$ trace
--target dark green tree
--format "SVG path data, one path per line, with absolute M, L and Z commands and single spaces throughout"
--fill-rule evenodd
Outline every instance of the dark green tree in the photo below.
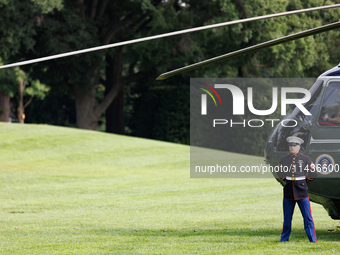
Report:
M 29 1 L 25 0 L 14 0 L 10 1 L 6 0 L 0 0 L 0 64 L 5 64 L 21 60 L 30 51 L 32 51 L 35 44 L 35 39 L 33 38 L 36 34 L 36 28 L 41 25 L 43 14 L 48 12 L 55 8 L 62 8 L 62 0 L 55 0 L 51 1 L 45 0 L 33 0 Z M 7 70 L 0 70 L 0 121 L 8 121 L 10 110 L 10 99 L 18 90 L 17 72 L 13 69 Z
M 185 35 L 151 42 L 141 43 L 137 46 L 132 45 L 121 48 L 86 54 L 47 62 L 36 65 L 34 69 L 36 75 L 46 83 L 55 87 L 62 87 L 71 93 L 75 100 L 77 117 L 77 126 L 82 128 L 97 129 L 98 120 L 116 97 L 116 104 L 113 109 L 118 109 L 117 116 L 121 119 L 124 87 L 142 78 L 146 80 L 154 79 L 160 71 L 164 71 L 178 65 L 199 59 L 200 50 L 191 39 L 189 35 Z M 137 1 L 70 1 L 64 1 L 64 9 L 49 14 L 45 17 L 38 35 L 39 40 L 35 47 L 35 54 L 30 57 L 43 56 L 122 41 L 195 26 L 203 25 L 214 17 L 224 15 L 219 3 L 212 1 L 197 1 L 190 3 L 183 1 L 141 0 Z M 108 110 L 106 115 L 108 126 L 112 125 L 111 117 L 113 112 Z M 106 92 L 102 98 L 98 96 L 103 84 Z M 117 128 L 118 132 L 122 132 L 123 125 L 119 124 Z M 208 10 L 212 10 L 206 15 L 204 13 Z
M 160 2 L 142 1 L 64 1 L 64 9 L 49 14 L 45 17 L 38 35 L 39 41 L 36 45 L 35 56 L 43 56 L 96 46 L 133 38 L 134 31 L 139 29 L 145 21 L 157 12 L 155 6 Z M 122 48 L 113 50 L 90 53 L 40 64 L 35 66 L 35 74 L 54 87 L 62 87 L 72 95 L 75 101 L 78 128 L 97 129 L 98 120 L 108 107 L 124 85 L 140 77 L 142 73 L 136 72 L 123 73 Z M 105 84 L 106 90 L 105 96 L 101 100 L 98 96 L 101 84 Z M 105 73 L 106 61 L 108 65 L 106 70 L 109 74 Z

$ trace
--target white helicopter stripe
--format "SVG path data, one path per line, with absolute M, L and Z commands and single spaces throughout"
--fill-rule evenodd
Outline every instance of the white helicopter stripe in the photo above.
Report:
M 340 143 L 340 139 L 313 139 L 313 137 L 311 137 L 310 144 L 317 143 L 331 143 L 335 144 Z

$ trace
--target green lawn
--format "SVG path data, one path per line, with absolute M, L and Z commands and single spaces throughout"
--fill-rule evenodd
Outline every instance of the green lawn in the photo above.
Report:
M 309 242 L 304 232 L 302 218 L 297 207 L 293 222 L 293 231 L 289 243 L 279 243 L 282 226 L 282 187 L 273 179 L 189 179 L 189 146 L 81 130 L 43 125 L 25 125 L 1 123 L 0 128 L 0 183 L 1 187 L 0 212 L 0 254 L 241 254 L 252 253 L 256 254 L 311 253 L 327 254 L 340 252 L 340 231 L 328 232 L 329 227 L 335 229 L 339 222 L 331 220 L 322 206 L 312 203 L 312 209 L 319 242 L 314 244 Z M 236 156 L 231 153 L 226 153 L 226 162 Z M 254 163 L 263 163 L 263 158 L 258 157 Z M 240 164 L 247 162 L 247 155 Z

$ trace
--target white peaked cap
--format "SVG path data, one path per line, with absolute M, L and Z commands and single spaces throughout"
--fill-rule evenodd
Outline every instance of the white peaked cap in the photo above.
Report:
M 289 138 L 288 136 L 286 140 L 289 144 L 290 145 L 302 145 L 300 144 L 304 143 L 303 139 L 300 138 L 295 136 L 289 136 Z

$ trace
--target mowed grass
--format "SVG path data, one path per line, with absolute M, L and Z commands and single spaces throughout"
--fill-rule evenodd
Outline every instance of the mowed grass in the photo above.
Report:
M 190 179 L 189 166 L 189 146 L 82 130 L 41 125 L 26 125 L 1 123 L 0 128 L 0 254 L 251 254 L 316 253 L 323 254 L 340 253 L 340 231 L 328 232 L 330 228 L 335 229 L 339 222 L 331 219 L 320 205 L 312 203 L 312 209 L 319 243 L 309 243 L 303 227 L 302 217 L 297 207 L 295 211 L 291 238 L 289 243 L 279 243 L 282 226 L 282 187 L 273 179 Z M 226 162 L 239 158 L 239 164 L 261 164 L 264 158 L 229 153 L 225 153 Z

